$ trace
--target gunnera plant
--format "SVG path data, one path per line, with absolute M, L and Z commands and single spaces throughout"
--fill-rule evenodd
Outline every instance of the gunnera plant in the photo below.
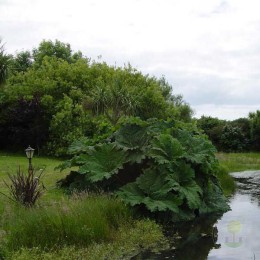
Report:
M 111 137 L 91 146 L 83 146 L 78 142 L 74 143 L 70 149 L 72 151 L 77 151 L 71 159 L 60 166 L 61 169 L 78 166 L 78 175 L 82 177 L 73 179 L 82 182 L 88 190 L 100 188 L 106 191 L 113 192 L 125 202 L 145 214 L 150 213 L 156 217 L 170 219 L 174 221 L 193 219 L 197 214 L 223 212 L 229 209 L 218 180 L 215 173 L 218 168 L 218 162 L 215 156 L 216 149 L 208 139 L 194 125 L 172 120 L 165 121 L 154 119 L 143 121 L 137 118 L 133 118 L 121 126 Z M 73 180 L 69 185 L 74 186 Z

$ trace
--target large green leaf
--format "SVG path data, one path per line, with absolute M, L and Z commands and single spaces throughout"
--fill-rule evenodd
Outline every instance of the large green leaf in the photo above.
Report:
M 83 174 L 87 174 L 88 177 L 91 182 L 95 182 L 100 181 L 104 179 L 108 179 L 114 174 L 118 173 L 118 170 L 123 168 L 123 164 L 127 161 L 125 152 L 119 149 L 116 145 L 112 143 L 103 144 L 96 146 L 91 152 L 90 150 L 88 154 L 80 156 L 84 163 L 79 169 L 79 173 Z
M 202 190 L 201 189 L 196 183 L 197 182 L 192 182 L 188 185 L 183 186 L 179 186 L 178 190 L 181 196 L 187 200 L 187 203 L 190 209 L 197 209 L 200 207 L 201 203 L 201 199 L 200 195 L 202 194 Z
M 178 133 L 177 137 L 185 149 L 185 151 L 184 158 L 192 163 L 201 164 L 208 162 L 215 158 L 215 154 L 216 150 L 212 143 L 203 137 L 199 135 L 194 135 L 190 132 L 186 130 L 179 130 Z
M 174 213 L 178 213 L 179 211 L 179 205 L 181 204 L 182 200 L 176 196 L 170 194 L 166 197 L 158 199 L 154 199 L 148 196 L 143 199 L 143 203 L 144 203 L 147 209 L 148 209 L 152 212 L 160 211 L 164 211 L 168 210 Z
M 203 214 L 215 212 L 224 212 L 230 210 L 230 208 L 227 203 L 227 199 L 224 196 L 221 188 L 218 181 L 215 176 L 211 176 L 211 178 L 209 181 L 208 185 L 208 189 L 204 189 L 202 203 L 199 210 Z
M 169 210 L 175 213 L 179 213 L 179 209 L 178 206 L 181 205 L 182 201 L 179 197 L 175 195 L 169 194 L 166 196 L 159 198 L 154 198 L 151 193 L 150 197 L 141 189 L 139 187 L 136 183 L 130 183 L 121 188 L 117 193 L 117 195 L 127 203 L 133 206 L 144 204 L 148 210 L 152 212 L 159 211 L 164 211 Z
M 88 151 L 89 150 L 89 146 L 92 145 L 92 141 L 88 138 L 87 137 L 83 137 L 75 141 L 69 146 L 68 150 L 68 154 L 72 154 L 71 155 L 80 153 L 84 152 L 83 153 Z
M 127 124 L 118 130 L 114 135 L 116 144 L 120 147 L 125 150 L 131 150 L 135 149 L 144 150 L 148 144 L 149 138 L 146 127 L 135 124 L 131 125 Z
M 149 169 L 144 170 L 144 172 L 141 176 L 136 179 L 136 182 L 140 189 L 148 195 L 151 195 L 161 189 L 164 183 L 164 177 L 163 175 L 158 173 L 155 169 L 147 168 Z
M 161 164 L 170 163 L 181 157 L 184 153 L 183 149 L 179 141 L 168 134 L 162 134 L 158 136 L 154 138 L 154 139 L 151 143 L 151 147 L 148 153 L 149 156 L 153 158 L 157 163 Z
M 172 129 L 176 124 L 177 123 L 173 120 L 166 121 L 155 119 L 148 119 L 148 121 L 150 124 L 147 128 L 147 130 L 148 134 L 154 136 L 164 133 L 170 133 Z
M 172 172 L 166 176 L 166 180 L 168 181 L 168 185 L 171 186 L 174 191 L 178 192 L 179 196 L 182 198 L 187 200 L 187 203 L 190 209 L 196 209 L 200 207 L 201 201 L 200 195 L 202 194 L 202 191 L 199 185 L 195 182 L 194 177 L 195 179 L 195 173 L 193 169 L 192 169 L 190 165 L 183 162 L 179 162 L 177 166 L 174 167 L 173 172 Z
M 127 203 L 131 205 L 131 206 L 140 205 L 142 202 L 143 204 L 143 199 L 145 198 L 145 194 L 143 192 L 138 186 L 135 182 L 131 183 L 130 183 L 122 187 L 117 193 L 117 195 Z
M 190 181 L 194 180 L 195 176 L 195 172 L 193 168 L 192 168 L 190 164 L 184 162 L 184 161 L 180 161 L 173 165 L 173 163 L 169 169 L 170 170 L 169 174 L 166 177 L 167 180 L 179 183 L 181 185 L 185 185 L 185 183 L 189 183 Z

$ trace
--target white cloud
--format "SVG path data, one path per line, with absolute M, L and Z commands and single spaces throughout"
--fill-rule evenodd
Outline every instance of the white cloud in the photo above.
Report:
M 257 104 L 259 105 L 224 105 L 206 104 L 195 106 L 195 117 L 199 119 L 202 115 L 207 116 L 217 117 L 221 119 L 232 120 L 239 118 L 248 117 L 249 112 L 255 112 L 260 107 L 260 103 Z

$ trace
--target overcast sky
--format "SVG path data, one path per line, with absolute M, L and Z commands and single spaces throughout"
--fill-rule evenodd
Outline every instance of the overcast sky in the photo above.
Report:
M 30 50 L 38 45 L 43 39 L 58 40 L 71 44 L 72 50 L 80 50 L 87 56 L 97 60 L 97 55 L 102 55 L 102 60 L 112 64 L 122 65 L 129 62 L 135 67 L 145 73 L 159 77 L 163 74 L 173 87 L 174 94 L 182 94 L 184 98 L 196 112 L 195 116 L 208 115 L 225 119 L 233 119 L 247 116 L 250 111 L 260 110 L 260 4 L 259 0 L 148 0 L 33 0 L 0 0 L 0 36 L 5 44 L 6 51 L 10 53 L 23 50 Z

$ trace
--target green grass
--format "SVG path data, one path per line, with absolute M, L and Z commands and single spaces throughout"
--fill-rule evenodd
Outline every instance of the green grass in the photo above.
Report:
M 32 160 L 33 167 L 37 170 L 44 169 L 43 178 L 42 180 L 46 189 L 46 191 L 43 196 L 42 201 L 48 201 L 62 197 L 62 191 L 56 188 L 56 181 L 66 176 L 69 170 L 61 172 L 58 170 L 53 170 L 63 161 L 59 159 L 50 158 L 46 157 L 41 158 L 41 157 L 34 156 Z M 28 160 L 25 155 L 20 155 L 0 152 L 0 190 L 5 193 L 8 192 L 7 188 L 3 181 L 3 180 L 8 181 L 8 174 L 16 174 L 18 167 L 21 167 L 21 170 L 26 173 L 28 170 Z M 0 200 L 0 208 L 2 202 Z
M 142 250 L 153 249 L 155 251 L 165 249 L 169 247 L 168 243 L 164 237 L 160 226 L 154 222 L 149 220 L 140 220 L 132 222 L 120 227 L 113 242 L 108 242 L 94 243 L 87 247 L 68 246 L 58 249 L 54 249 L 47 252 L 37 248 L 27 249 L 29 248 L 22 248 L 9 256 L 8 259 L 17 260 L 36 260 L 40 259 L 44 260 L 61 259 L 65 260 L 78 259 L 86 259 L 90 260 L 105 259 L 109 260 L 124 259 L 130 259 L 139 253 L 141 248 Z
M 118 200 L 104 196 L 89 196 L 85 194 L 75 197 L 52 203 L 52 205 L 38 207 L 29 209 L 19 206 L 7 211 L 7 213 L 3 215 L 3 219 L 2 223 L 4 232 L 8 234 L 6 246 L 10 252 L 25 247 L 30 248 L 37 247 L 50 250 L 54 247 L 62 247 L 70 245 L 75 245 L 83 247 L 89 245 L 94 242 L 111 241 L 117 228 L 132 218 L 127 207 Z
M 53 169 L 63 161 L 57 159 L 49 158 L 42 158 L 35 156 L 32 162 L 35 169 L 40 169 L 45 168 L 43 182 L 46 188 L 45 194 L 41 198 L 34 208 L 25 208 L 20 205 L 15 204 L 0 193 L 0 260 L 4 255 L 6 259 L 127 259 L 146 248 L 155 248 L 165 242 L 161 227 L 149 220 L 134 220 L 130 211 L 120 200 L 103 195 L 92 195 L 86 194 L 69 197 L 56 187 L 55 182 L 64 177 L 68 172 L 60 172 Z M 4 182 L 9 180 L 7 174 L 15 174 L 19 165 L 25 173 L 28 169 L 28 161 L 25 155 L 20 155 L 0 152 L 0 191 L 8 195 L 8 190 Z
M 220 161 L 221 165 L 227 168 L 229 172 L 236 172 L 248 170 L 260 170 L 260 153 L 218 153 L 217 156 L 218 160 Z
M 219 180 L 222 188 L 225 195 L 225 196 L 229 197 L 231 195 L 235 192 L 236 186 L 234 179 L 230 174 L 229 176 L 229 169 L 224 166 L 220 164 L 220 166 L 217 172 L 215 173 Z
M 248 170 L 260 170 L 260 153 L 219 153 L 215 155 L 218 159 L 220 163 L 220 168 L 218 172 L 216 174 L 218 177 L 220 181 L 222 187 L 225 194 L 226 195 L 228 196 L 234 193 L 235 189 L 236 188 L 234 179 L 227 173 L 236 172 L 238 172 Z

